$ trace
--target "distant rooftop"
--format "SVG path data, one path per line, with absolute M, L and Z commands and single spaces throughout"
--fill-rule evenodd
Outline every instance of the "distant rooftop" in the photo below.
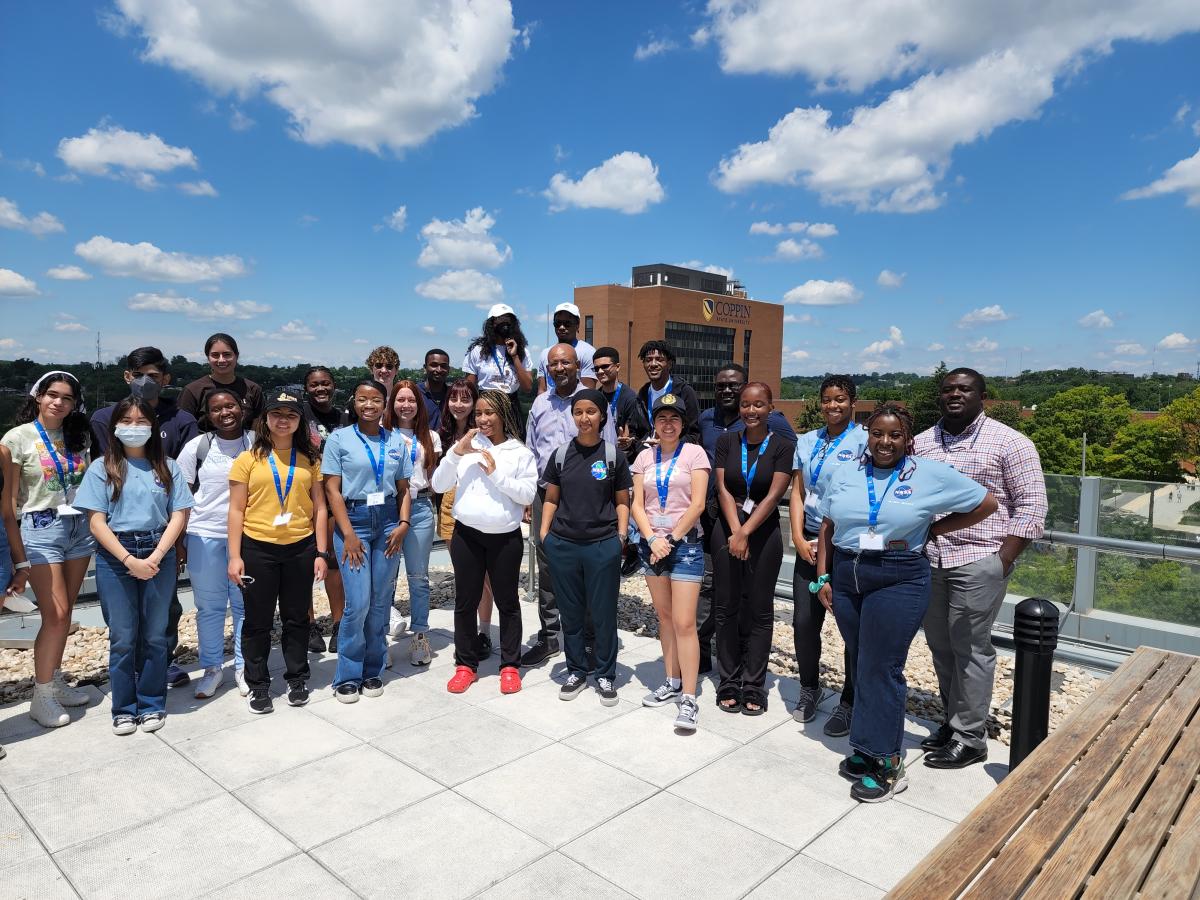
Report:
M 735 296 L 743 298 L 747 296 L 745 287 L 739 282 L 721 274 L 661 263 L 633 267 L 631 285 L 635 287 L 665 286 L 708 293 Z

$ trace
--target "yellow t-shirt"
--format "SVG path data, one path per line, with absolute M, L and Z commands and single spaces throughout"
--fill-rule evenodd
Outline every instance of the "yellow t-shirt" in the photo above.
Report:
M 244 451 L 235 459 L 229 474 L 229 481 L 248 485 L 248 498 L 244 523 L 244 533 L 252 539 L 281 545 L 294 543 L 314 534 L 312 493 L 312 484 L 321 481 L 320 462 L 310 463 L 304 453 L 298 453 L 292 485 L 282 512 L 292 513 L 288 524 L 276 526 L 274 522 L 281 510 L 272 469 L 266 457 L 257 457 L 253 451 Z M 286 488 L 290 453 L 284 454 L 275 451 L 274 456 L 281 488 Z

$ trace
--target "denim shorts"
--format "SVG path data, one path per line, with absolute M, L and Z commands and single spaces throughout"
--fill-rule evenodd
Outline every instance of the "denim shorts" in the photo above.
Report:
M 703 546 L 701 542 L 678 543 L 664 561 L 666 565 L 661 569 L 660 577 L 666 575 L 671 581 L 692 582 L 698 583 L 703 581 L 705 568 Z M 639 555 L 642 561 L 644 574 L 648 576 L 656 575 L 650 565 L 650 544 L 644 540 L 638 544 Z
M 97 545 L 90 531 L 87 514 L 59 516 L 55 510 L 42 510 L 21 515 L 20 532 L 28 561 L 33 565 L 62 563 L 70 560 L 89 557 L 95 552 Z

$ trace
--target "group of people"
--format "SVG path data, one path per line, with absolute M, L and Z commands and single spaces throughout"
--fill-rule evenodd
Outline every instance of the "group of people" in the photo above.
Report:
M 940 423 L 918 435 L 905 408 L 884 402 L 860 425 L 854 421 L 855 384 L 847 375 L 826 378 L 818 396 L 824 426 L 799 436 L 775 408 L 771 388 L 731 361 L 714 374 L 715 405 L 701 412 L 695 390 L 672 372 L 675 354 L 665 341 L 647 341 L 638 354 L 648 380 L 637 392 L 622 381 L 620 352 L 578 339 L 579 309 L 566 302 L 554 311 L 555 342 L 534 365 L 514 310 L 497 303 L 461 362 L 465 378 L 449 381 L 450 356 L 439 348 L 426 353 L 422 382 L 397 380 L 399 357 L 388 347 L 377 348 L 341 405 L 330 369 L 313 366 L 300 385 L 265 390 L 237 373 L 237 341 L 217 333 L 204 345 L 211 373 L 185 386 L 176 403 L 161 393 L 172 377 L 162 352 L 146 346 L 128 354 L 129 397 L 87 418 L 80 382 L 63 370 L 42 374 L 0 450 L 7 552 L 0 552 L 0 585 L 19 595 L 31 584 L 41 613 L 30 716 L 48 728 L 69 723 L 64 706 L 86 704 L 87 695 L 63 681 L 60 667 L 75 598 L 94 552 L 98 595 L 109 630 L 113 732 L 154 731 L 165 723 L 167 686 L 189 681 L 172 663 L 180 612 L 175 580 L 186 560 L 196 605 L 200 665 L 196 697 L 213 697 L 224 681 L 225 619 L 232 611 L 234 679 L 252 714 L 273 711 L 268 657 L 274 618 L 279 617 L 287 703 L 308 702 L 308 651 L 327 649 L 312 608 L 313 583 L 325 581 L 333 624 L 328 649 L 338 653 L 333 695 L 346 704 L 383 693 L 389 640 L 409 631 L 408 663 L 429 664 L 429 558 L 435 533 L 447 541 L 454 572 L 454 669 L 446 689 L 467 692 L 492 649 L 491 618 L 499 612 L 500 692 L 519 692 L 522 671 L 566 652 L 560 700 L 574 700 L 592 684 L 601 704 L 616 705 L 619 579 L 640 569 L 658 617 L 664 680 L 641 701 L 648 706 L 677 704 L 676 730 L 697 730 L 699 677 L 716 668 L 715 706 L 723 713 L 757 716 L 767 711 L 776 586 L 784 554 L 779 505 L 788 497 L 795 566 L 793 627 L 800 688 L 794 719 L 808 723 L 817 716 L 822 625 L 831 610 L 845 643 L 844 686 L 824 731 L 848 738 L 853 752 L 838 765 L 859 801 L 885 800 L 907 785 L 901 750 L 906 699 L 904 666 L 912 640 L 922 626 L 934 655 L 946 720 L 925 742 L 927 766 L 955 769 L 984 759 L 995 655 L 989 635 L 1016 558 L 1045 525 L 1046 496 L 1036 452 L 1029 440 L 984 414 L 985 379 L 970 368 L 953 370 L 940 384 Z M 537 554 L 539 629 L 524 648 L 518 592 L 526 522 Z M 401 561 L 409 584 L 410 622 L 393 605 Z

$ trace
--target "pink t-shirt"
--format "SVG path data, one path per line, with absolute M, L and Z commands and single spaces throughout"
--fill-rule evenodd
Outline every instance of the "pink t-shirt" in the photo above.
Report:
M 669 478 L 665 515 L 675 524 L 692 503 L 692 470 L 711 470 L 711 464 L 703 447 L 693 443 L 684 443 Z M 655 535 L 668 535 L 674 526 L 660 526 L 654 524 L 657 517 L 664 514 L 660 506 L 657 484 L 656 467 L 656 450 L 648 447 L 638 455 L 631 467 L 633 475 L 643 474 L 643 493 L 644 505 Z M 661 473 L 664 478 L 670 466 L 670 457 L 664 453 L 661 466 Z M 695 527 L 697 533 L 701 530 L 699 520 Z

